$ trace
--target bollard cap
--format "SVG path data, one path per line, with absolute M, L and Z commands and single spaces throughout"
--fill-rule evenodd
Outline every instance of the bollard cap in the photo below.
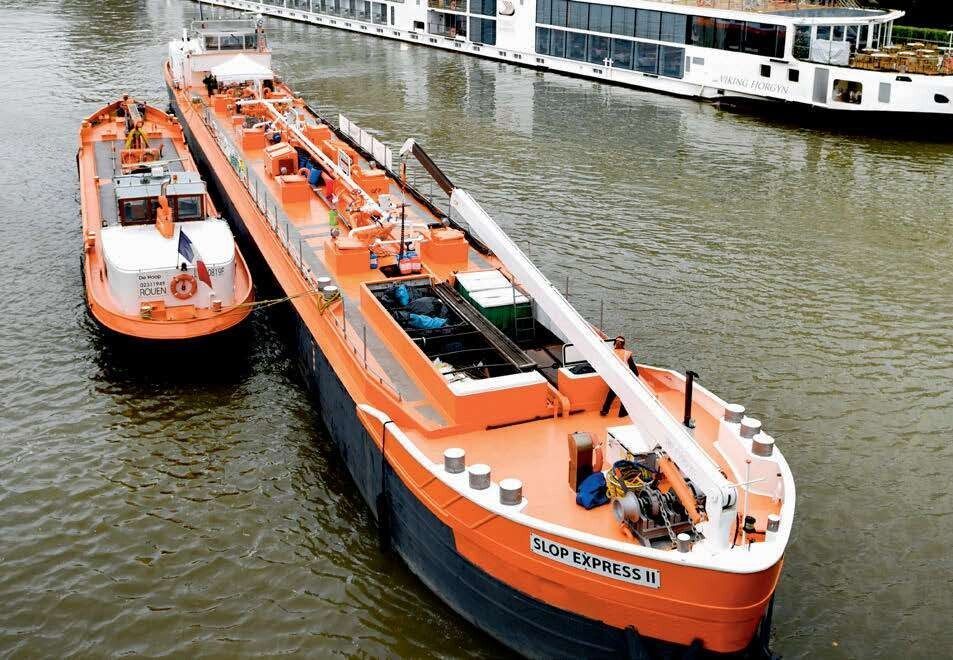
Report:
M 741 421 L 741 436 L 745 438 L 752 438 L 761 431 L 762 425 L 760 421 L 754 418 L 745 416 Z
M 724 413 L 724 420 L 731 423 L 740 423 L 744 416 L 745 411 L 745 407 L 739 404 L 731 403 L 726 405 Z

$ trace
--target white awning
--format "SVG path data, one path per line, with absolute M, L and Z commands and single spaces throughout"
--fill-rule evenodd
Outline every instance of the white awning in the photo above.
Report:
M 212 68 L 211 72 L 219 82 L 225 83 L 268 80 L 274 78 L 274 72 L 267 67 L 260 64 L 245 54 L 239 54 Z

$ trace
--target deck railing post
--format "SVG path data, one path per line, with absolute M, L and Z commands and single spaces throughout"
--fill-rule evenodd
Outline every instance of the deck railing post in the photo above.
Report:
M 605 302 L 603 297 L 600 301 L 599 329 L 604 331 L 604 304 Z
M 367 332 L 366 323 L 364 323 L 362 332 L 363 336 L 362 338 L 363 350 L 363 359 L 364 369 L 367 370 Z

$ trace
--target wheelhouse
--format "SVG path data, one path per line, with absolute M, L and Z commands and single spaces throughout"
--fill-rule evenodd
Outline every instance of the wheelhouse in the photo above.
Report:
M 205 52 L 258 50 L 261 42 L 257 22 L 250 20 L 237 19 L 233 20 L 194 21 L 191 26 L 192 32 L 200 42 Z
M 115 189 L 118 223 L 123 226 L 151 224 L 155 222 L 159 205 L 159 197 L 164 194 L 167 198 L 173 222 L 199 221 L 205 219 L 205 209 L 204 202 L 206 190 L 205 185 L 197 172 L 184 172 L 170 173 L 161 168 L 155 168 L 151 173 L 125 175 L 116 178 Z

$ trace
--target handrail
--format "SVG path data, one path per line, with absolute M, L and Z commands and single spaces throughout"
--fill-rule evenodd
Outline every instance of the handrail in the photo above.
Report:
M 286 224 L 283 237 L 277 212 L 278 204 L 264 186 L 258 187 L 258 175 L 250 174 L 248 170 L 227 133 L 202 100 L 205 112 L 201 113 L 201 117 L 242 182 L 281 244 L 308 284 L 315 288 L 317 284 L 317 278 L 310 266 L 305 261 L 300 239 L 297 251 L 290 239 L 290 227 Z M 386 374 L 380 374 L 367 363 L 366 343 L 358 344 L 351 340 L 343 317 L 339 320 L 332 310 L 331 325 L 337 329 L 341 338 L 363 368 L 366 377 L 378 382 L 384 389 L 398 403 L 403 401 L 401 393 L 389 380 Z M 363 364 L 359 357 L 358 351 L 363 351 Z M 256 184 L 253 188 L 250 182 L 254 179 Z

